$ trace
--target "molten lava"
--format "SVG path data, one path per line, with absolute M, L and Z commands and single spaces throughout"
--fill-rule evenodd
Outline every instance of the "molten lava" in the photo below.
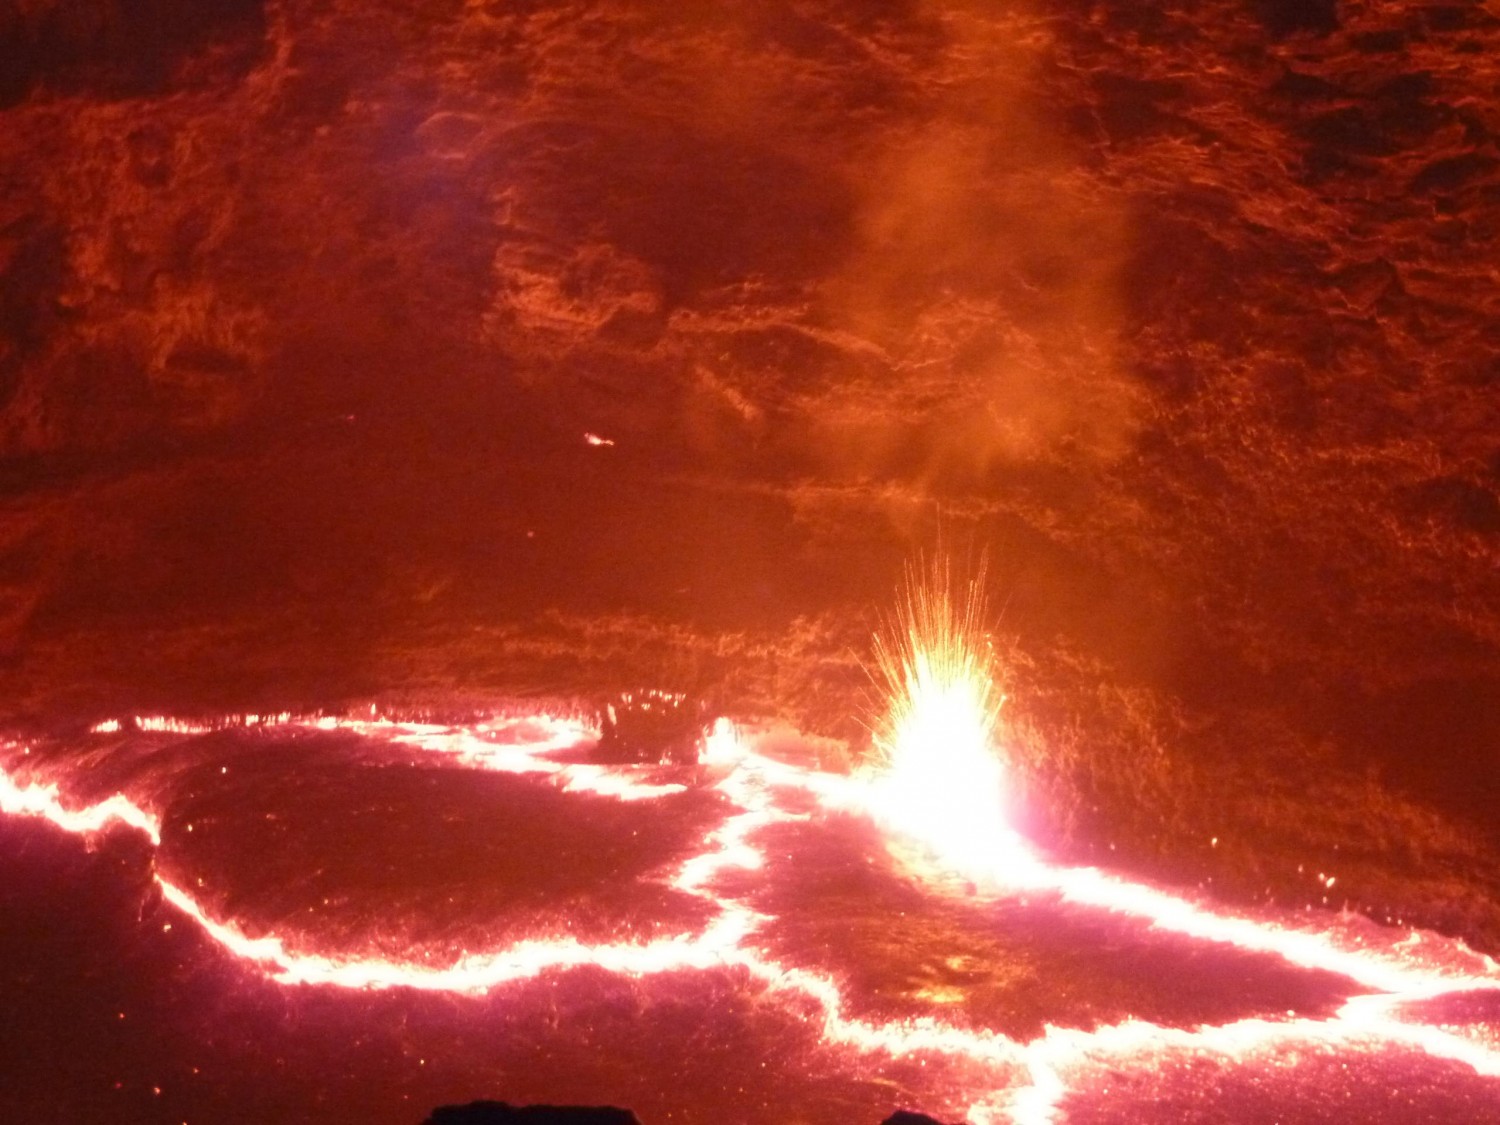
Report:
M 1054 1121 L 1064 1100 L 1102 1071 L 1166 1068 L 1175 1056 L 1271 1066 L 1306 1047 L 1363 1054 L 1400 1049 L 1460 1064 L 1482 1078 L 1500 1078 L 1500 1052 L 1482 1033 L 1423 1021 L 1411 1011 L 1439 998 L 1500 991 L 1500 965 L 1455 943 L 1351 926 L 1348 920 L 1239 917 L 1098 871 L 1056 866 L 1023 846 L 1000 817 L 1002 770 L 993 745 L 998 696 L 979 624 L 982 603 L 976 586 L 958 593 L 941 583 L 912 588 L 897 640 L 881 645 L 880 666 L 895 695 L 876 735 L 885 770 L 873 776 L 826 773 L 773 758 L 754 732 L 719 720 L 707 739 L 694 784 L 710 787 L 723 802 L 720 822 L 660 880 L 708 907 L 706 923 L 688 931 L 590 943 L 568 936 L 538 936 L 471 950 L 448 964 L 396 959 L 373 947 L 301 953 L 299 934 L 253 930 L 233 917 L 215 917 L 195 891 L 159 871 L 151 873 L 165 903 L 195 924 L 229 955 L 251 964 L 277 983 L 359 990 L 396 988 L 474 996 L 553 973 L 588 968 L 637 979 L 686 972 L 731 973 L 809 1026 L 862 1073 L 910 1060 L 961 1068 L 942 1096 L 966 1108 L 971 1122 Z M 1034 895 L 1101 916 L 1145 918 L 1153 928 L 1226 950 L 1270 955 L 1297 969 L 1334 974 L 1347 981 L 1346 998 L 1325 1019 L 1286 1013 L 1190 1027 L 1167 1026 L 1134 1017 L 1084 1028 L 1049 1026 L 1029 1041 L 934 1011 L 914 1018 L 859 1014 L 862 999 L 838 971 L 787 960 L 766 943 L 777 920 L 753 897 L 756 884 L 776 876 L 770 844 L 776 830 L 841 816 L 872 819 L 923 845 L 929 861 L 907 872 L 917 893 L 943 895 L 942 876 L 959 871 L 986 882 L 977 910 Z M 637 766 L 566 766 L 549 755 L 577 753 L 594 735 L 575 721 L 540 715 L 448 727 L 371 718 L 255 719 L 255 725 L 346 731 L 369 743 L 437 753 L 461 768 L 504 771 L 592 799 L 650 802 L 686 788 L 643 776 Z M 85 805 L 63 795 L 82 776 L 44 764 L 23 744 L 0 745 L 0 813 L 42 817 L 72 833 L 89 836 L 123 823 L 160 845 L 162 808 L 125 792 Z M 244 718 L 206 724 L 135 720 L 136 730 L 172 731 L 245 727 Z M 96 727 L 95 738 L 114 736 L 124 723 Z
M 985 630 L 984 567 L 962 587 L 954 583 L 951 563 L 941 556 L 933 560 L 925 575 L 909 570 L 902 605 L 885 636 L 875 637 L 877 679 L 888 701 L 873 731 L 879 772 L 872 785 L 871 801 L 879 818 L 888 826 L 922 843 L 947 867 L 973 877 L 1000 874 L 1022 849 L 1021 840 L 1004 825 L 1001 802 L 1004 780 L 996 745 L 997 717 L 1003 698 L 997 686 L 997 670 Z

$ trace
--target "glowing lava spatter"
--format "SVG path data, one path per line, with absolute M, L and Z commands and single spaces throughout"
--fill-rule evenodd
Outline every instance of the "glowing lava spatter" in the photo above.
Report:
M 395 961 L 356 950 L 320 956 L 297 951 L 288 935 L 248 933 L 232 919 L 214 918 L 188 889 L 157 873 L 163 898 L 233 956 L 257 965 L 277 982 L 357 989 L 400 987 L 472 995 L 553 970 L 590 966 L 634 977 L 685 970 L 743 972 L 805 1019 L 810 1015 L 825 1042 L 871 1056 L 928 1055 L 964 1059 L 983 1076 L 953 1094 L 970 1103 L 971 1121 L 1053 1121 L 1076 1076 L 1102 1064 L 1186 1050 L 1235 1060 L 1296 1043 L 1400 1045 L 1500 1078 L 1500 1051 L 1473 1038 L 1400 1017 L 1402 1004 L 1464 990 L 1500 989 L 1500 966 L 1476 956 L 1469 967 L 1425 965 L 1398 947 L 1370 951 L 1335 934 L 1226 914 L 1099 871 L 1051 866 L 1022 845 L 1000 821 L 1002 772 L 992 744 L 997 697 L 976 678 L 988 674 L 974 601 L 937 600 L 913 601 L 902 638 L 882 650 L 886 675 L 907 691 L 878 733 L 888 762 L 885 773 L 851 776 L 798 767 L 759 751 L 756 737 L 721 721 L 712 731 L 701 759 L 728 811 L 697 851 L 664 877 L 672 888 L 707 903 L 711 917 L 700 930 L 642 942 L 585 943 L 568 937 L 520 941 L 466 955 L 447 965 Z M 923 842 L 936 866 L 983 873 L 993 894 L 1048 892 L 1086 907 L 1130 914 L 1189 937 L 1278 956 L 1297 966 L 1339 973 L 1366 989 L 1328 1019 L 1250 1019 L 1188 1031 L 1132 1020 L 1089 1030 L 1053 1028 L 1025 1043 L 991 1030 L 958 1026 L 933 1017 L 882 1021 L 851 1017 L 844 989 L 833 976 L 781 963 L 756 947 L 756 933 L 768 919 L 727 889 L 729 873 L 760 871 L 767 859 L 757 838 L 768 825 L 808 818 L 807 808 L 861 813 Z M 550 760 L 546 755 L 577 748 L 593 736 L 587 725 L 542 715 L 447 727 L 381 719 L 273 717 L 269 721 L 353 733 L 447 756 L 462 767 L 514 771 L 567 791 L 584 790 L 616 799 L 648 799 L 684 788 L 633 766 L 583 766 Z M 97 833 L 121 822 L 160 841 L 159 817 L 123 793 L 79 808 L 63 799 L 67 777 L 38 777 L 20 746 L 0 748 L 0 812 L 40 816 L 75 834 Z M 962 828 L 946 828 L 959 796 Z M 149 725 L 158 731 L 183 729 L 165 718 Z M 243 724 L 229 719 L 206 729 Z
M 1004 892 L 1048 892 L 1072 903 L 1147 919 L 1154 927 L 1198 939 L 1279 956 L 1300 967 L 1336 973 L 1388 994 L 1423 989 L 1430 979 L 1409 964 L 1334 946 L 1321 934 L 1219 914 L 1172 895 L 1089 868 L 1063 867 L 1045 862 L 1005 824 L 1002 801 L 1004 778 L 997 745 L 997 719 L 1003 699 L 996 686 L 1000 676 L 985 631 L 985 575 L 982 563 L 970 582 L 957 584 L 949 561 L 939 554 L 923 572 L 908 570 L 901 608 L 885 634 L 875 637 L 876 664 L 888 703 L 874 730 L 877 766 L 864 797 L 872 814 L 888 827 L 924 845 L 940 867 Z M 1486 973 L 1498 973 L 1495 963 L 1486 959 Z
M 995 748 L 996 719 L 1001 704 L 993 658 L 984 630 L 985 603 L 983 566 L 970 583 L 956 587 L 949 562 L 938 556 L 925 575 L 909 571 L 902 606 L 886 634 L 875 637 L 876 664 L 887 707 L 872 731 L 879 764 L 869 795 L 875 812 L 887 825 L 922 842 L 947 866 L 990 873 L 1000 871 L 1025 848 L 1000 815 L 1003 773 Z

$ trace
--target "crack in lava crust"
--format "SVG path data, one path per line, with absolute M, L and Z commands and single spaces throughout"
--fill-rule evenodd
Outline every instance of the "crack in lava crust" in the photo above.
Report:
M 233 956 L 260 966 L 275 982 L 355 989 L 406 988 L 475 995 L 552 970 L 589 966 L 632 976 L 687 970 L 741 969 L 795 1009 L 812 1013 L 825 1041 L 865 1053 L 900 1057 L 926 1052 L 962 1058 L 996 1073 L 988 1086 L 963 1090 L 972 1121 L 1052 1121 L 1070 1088 L 1069 1076 L 1099 1061 L 1194 1050 L 1237 1060 L 1287 1043 L 1398 1045 L 1468 1066 L 1482 1076 L 1500 1078 L 1500 1049 L 1449 1030 L 1401 1019 L 1401 1006 L 1458 992 L 1500 990 L 1500 965 L 1457 945 L 1469 968 L 1424 957 L 1421 934 L 1385 949 L 1361 948 L 1359 941 L 1206 909 L 1181 898 L 1092 869 L 1054 866 L 1020 846 L 991 871 L 963 872 L 1001 893 L 1047 893 L 1080 906 L 1147 919 L 1153 927 L 1199 940 L 1276 956 L 1295 966 L 1339 974 L 1369 991 L 1349 998 L 1331 1018 L 1247 1019 L 1189 1030 L 1133 1019 L 1089 1030 L 1049 1027 L 1037 1038 L 1023 1042 L 993 1031 L 961 1027 L 930 1017 L 880 1022 L 850 1017 L 841 984 L 831 976 L 780 963 L 753 944 L 766 917 L 716 886 L 725 872 L 758 870 L 766 862 L 754 839 L 767 825 L 809 818 L 778 803 L 778 792 L 796 792 L 818 809 L 886 820 L 880 779 L 818 772 L 770 758 L 721 720 L 705 746 L 704 762 L 732 811 L 670 876 L 669 885 L 712 906 L 712 920 L 700 931 L 652 941 L 590 944 L 570 938 L 521 941 L 439 966 L 366 957 L 355 951 L 334 957 L 296 952 L 278 935 L 250 936 L 235 920 L 213 918 L 186 888 L 153 871 L 163 898 Z M 645 801 L 684 791 L 687 786 L 649 781 L 647 769 L 553 762 L 544 755 L 585 746 L 595 735 L 585 724 L 544 715 L 458 726 L 328 717 L 304 720 L 274 714 L 197 725 L 160 718 L 136 720 L 137 730 L 194 734 L 236 725 L 290 725 L 339 730 L 450 756 L 470 768 L 536 775 L 569 792 L 586 792 L 618 800 Z M 0 813 L 43 817 L 71 834 L 89 835 L 122 823 L 161 843 L 161 816 L 121 793 L 82 808 L 65 804 L 56 778 L 36 778 L 27 746 L 10 742 L 0 749 Z M 945 875 L 940 865 L 911 872 L 917 880 Z M 95 733 L 114 733 L 120 723 L 96 726 Z

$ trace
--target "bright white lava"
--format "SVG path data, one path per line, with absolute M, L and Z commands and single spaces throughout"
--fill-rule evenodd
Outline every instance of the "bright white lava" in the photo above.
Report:
M 890 828 L 922 843 L 945 868 L 976 878 L 999 875 L 1028 856 L 1021 840 L 1004 822 L 1002 800 L 1005 779 L 995 743 L 998 712 L 1002 703 L 992 651 L 984 631 L 984 568 L 964 587 L 955 588 L 949 564 L 938 558 L 925 575 L 908 571 L 903 603 L 886 635 L 875 638 L 877 682 L 889 702 L 874 731 L 878 770 L 871 782 L 870 804 L 878 817 Z

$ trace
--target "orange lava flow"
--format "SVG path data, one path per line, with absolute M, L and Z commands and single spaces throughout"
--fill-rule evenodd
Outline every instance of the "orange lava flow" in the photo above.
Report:
M 446 965 L 395 961 L 354 950 L 328 955 L 298 952 L 283 934 L 248 932 L 233 919 L 213 917 L 188 889 L 156 873 L 163 898 L 232 956 L 256 966 L 276 983 L 357 989 L 406 988 L 476 995 L 547 972 L 590 966 L 633 977 L 684 970 L 743 972 L 803 1017 L 810 1013 L 825 1042 L 864 1054 L 897 1057 L 928 1054 L 964 1059 L 990 1079 L 962 1092 L 972 1122 L 1054 1120 L 1074 1078 L 1102 1062 L 1153 1060 L 1178 1052 L 1206 1053 L 1238 1061 L 1308 1042 L 1354 1047 L 1405 1046 L 1500 1079 L 1500 1049 L 1452 1031 L 1401 1019 L 1402 1005 L 1462 991 L 1500 989 L 1500 965 L 1473 953 L 1464 964 L 1425 963 L 1416 946 L 1364 949 L 1355 938 L 1223 913 L 1101 871 L 1050 865 L 999 824 L 999 759 L 994 756 L 992 721 L 956 716 L 957 706 L 989 707 L 999 700 L 966 686 L 968 703 L 950 706 L 942 670 L 971 668 L 962 661 L 917 661 L 909 651 L 893 663 L 917 696 L 931 689 L 942 705 L 931 725 L 916 701 L 886 728 L 889 773 L 842 775 L 796 766 L 759 751 L 756 736 L 720 721 L 709 736 L 701 759 L 730 811 L 668 878 L 670 886 L 711 906 L 711 920 L 700 930 L 644 942 L 586 943 L 569 937 L 529 940 L 469 953 Z M 758 870 L 767 859 L 756 840 L 768 825 L 806 817 L 787 809 L 812 806 L 866 817 L 927 847 L 934 873 L 955 871 L 983 878 L 987 894 L 1048 893 L 1085 907 L 1141 917 L 1165 931 L 1279 957 L 1298 967 L 1337 973 L 1365 988 L 1330 1019 L 1250 1019 L 1185 1031 L 1133 1019 L 1088 1031 L 1051 1027 L 1029 1042 L 928 1017 L 879 1022 L 851 1017 L 843 988 L 833 976 L 779 963 L 756 946 L 756 932 L 769 920 L 723 887 L 727 872 Z M 685 787 L 652 781 L 640 767 L 564 764 L 544 757 L 594 737 L 586 724 L 539 715 L 460 726 L 403 723 L 381 719 L 268 717 L 265 721 L 339 728 L 452 757 L 465 766 L 535 775 L 538 782 L 623 800 L 650 799 Z M 0 813 L 42 817 L 68 832 L 88 835 L 126 824 L 160 843 L 159 815 L 121 794 L 80 807 L 65 800 L 55 779 L 34 777 L 24 746 L 0 745 Z M 937 746 L 938 758 L 985 786 L 964 809 L 964 832 L 932 834 L 931 812 L 904 813 L 890 778 L 907 776 L 925 752 L 957 731 L 963 747 Z M 917 786 L 918 801 L 938 801 L 941 791 Z M 981 751 L 995 766 L 971 772 Z M 151 729 L 183 729 L 164 719 Z M 205 729 L 237 725 L 244 720 L 224 720 Z
M 0 813 L 41 816 L 69 832 L 80 834 L 99 832 L 117 822 L 133 827 L 145 833 L 158 846 L 161 840 L 159 819 L 118 793 L 103 802 L 79 809 L 69 809 L 62 805 L 56 784 L 19 783 L 8 773 L 0 770 Z

